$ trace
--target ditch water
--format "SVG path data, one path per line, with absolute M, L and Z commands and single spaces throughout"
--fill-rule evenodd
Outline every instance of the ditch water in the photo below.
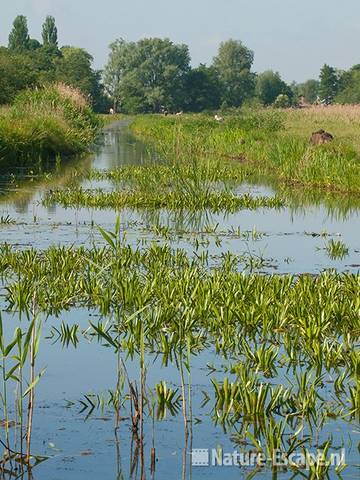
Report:
M 157 211 L 123 210 L 120 216 L 127 243 L 140 248 L 155 242 L 182 248 L 190 255 L 208 251 L 214 266 L 224 252 L 230 251 L 242 258 L 239 268 L 270 274 L 318 274 L 327 269 L 335 269 L 340 272 L 358 273 L 360 269 L 360 209 L 347 198 L 329 201 L 320 197 L 316 202 L 294 200 L 288 208 L 274 209 L 243 210 L 229 214 L 213 214 L 206 212 L 192 214 Z M 35 468 L 32 477 L 37 480 L 108 479 L 142 478 L 141 461 L 136 465 L 135 445 L 132 441 L 129 418 L 123 419 L 116 437 L 114 430 L 114 413 L 106 404 L 92 410 L 84 396 L 98 393 L 100 399 L 116 386 L 116 356 L 110 348 L 105 348 L 96 341 L 82 336 L 77 346 L 64 346 L 56 337 L 54 329 L 60 322 L 77 323 L 85 330 L 96 313 L 79 308 L 47 319 L 44 326 L 38 364 L 47 370 L 37 386 L 33 438 L 33 451 L 50 458 Z M 55 244 L 80 246 L 105 243 L 96 226 L 113 231 L 117 213 L 110 210 L 66 209 L 57 205 L 46 208 L 40 203 L 44 193 L 58 186 L 77 185 L 114 189 L 117 185 L 107 181 L 91 182 L 83 179 L 82 173 L 94 169 L 110 169 L 129 164 L 140 164 L 150 161 L 155 156 L 144 144 L 134 138 L 126 125 L 120 121 L 104 129 L 103 141 L 92 155 L 49 168 L 48 179 L 44 170 L 39 181 L 38 170 L 11 168 L 1 179 L 0 215 L 11 220 L 0 225 L 0 243 L 7 243 L 18 249 L 30 248 L 43 249 Z M 224 376 L 223 368 L 227 361 L 219 356 L 211 348 L 193 358 L 192 373 L 193 426 L 190 438 L 186 441 L 181 413 L 153 423 L 150 417 L 145 421 L 144 468 L 146 478 L 167 479 L 245 478 L 254 470 L 254 466 L 203 467 L 191 466 L 191 448 L 216 449 L 221 446 L 224 452 L 233 452 L 235 447 L 231 437 L 235 430 L 226 431 L 212 420 L 214 401 L 203 404 L 208 395 L 212 397 L 212 377 L 221 382 Z M 335 451 L 345 450 L 347 467 L 341 478 L 352 479 L 359 478 L 359 460 L 360 430 L 357 422 L 333 418 L 320 429 L 318 445 L 331 435 Z M 171 388 L 180 388 L 179 372 L 175 366 L 164 367 L 154 356 L 147 356 L 147 385 L 154 386 L 164 379 Z M 254 195 L 274 195 L 273 187 L 247 184 L 239 187 L 237 191 Z M 265 468 L 256 470 L 256 478 L 292 478 L 293 472 L 284 470 L 277 473 Z M 330 240 L 341 240 L 347 247 L 346 255 L 335 257 L 325 249 Z M 10 336 L 18 320 L 17 315 L 3 311 L 3 321 Z M 139 378 L 138 363 L 126 360 L 129 378 Z M 150 449 L 154 443 L 157 458 L 155 473 L 150 473 Z M 274 383 L 286 383 L 286 370 L 280 368 Z M 331 399 L 331 392 L 325 384 L 321 394 Z M 332 471 L 329 478 L 339 478 Z M 258 260 L 249 264 L 249 258 Z

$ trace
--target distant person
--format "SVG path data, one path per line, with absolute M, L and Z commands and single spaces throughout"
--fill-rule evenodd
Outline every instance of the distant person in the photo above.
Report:
M 112 108 L 111 107 L 109 111 L 110 115 L 114 115 L 115 113 L 114 109 Z

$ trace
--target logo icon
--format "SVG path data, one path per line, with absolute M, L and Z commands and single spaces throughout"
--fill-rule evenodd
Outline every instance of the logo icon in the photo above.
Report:
M 192 466 L 209 466 L 209 450 L 207 449 L 192 449 L 191 453 L 192 461 Z

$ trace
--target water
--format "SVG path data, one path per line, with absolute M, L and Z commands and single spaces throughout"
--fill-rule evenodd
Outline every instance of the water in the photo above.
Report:
M 126 229 L 128 244 L 141 247 L 153 241 L 170 242 L 172 246 L 184 248 L 190 255 L 209 249 L 213 264 L 217 262 L 221 254 L 229 250 L 240 255 L 256 255 L 260 260 L 258 271 L 269 273 L 318 273 L 329 268 L 356 273 L 360 267 L 360 210 L 354 201 L 341 199 L 338 203 L 320 195 L 316 201 L 293 199 L 291 207 L 278 210 L 263 209 L 226 214 L 157 212 L 136 211 L 127 209 L 121 212 L 122 229 Z M 81 337 L 78 347 L 65 347 L 52 336 L 53 328 L 62 322 L 79 323 L 84 329 L 97 313 L 79 309 L 61 314 L 60 318 L 48 318 L 45 324 L 38 366 L 47 368 L 38 386 L 33 438 L 33 451 L 51 457 L 34 470 L 34 479 L 48 479 L 131 478 L 141 478 L 140 464 L 131 475 L 131 465 L 135 447 L 131 440 L 129 419 L 123 420 L 116 438 L 113 414 L 108 406 L 97 409 L 86 419 L 89 409 L 82 411 L 84 395 L 91 393 L 105 398 L 108 390 L 116 385 L 116 359 L 114 353 L 97 342 Z M 1 183 L 1 215 L 11 217 L 17 223 L 0 225 L 0 243 L 6 242 L 16 247 L 44 249 L 53 244 L 89 246 L 103 241 L 96 225 L 112 230 L 117 214 L 110 210 L 67 209 L 57 206 L 46 208 L 41 205 L 41 198 L 49 188 L 68 185 L 99 186 L 105 189 L 115 188 L 110 182 L 89 182 L 83 179 L 82 173 L 91 169 L 108 169 L 127 164 L 137 164 L 149 161 L 153 155 L 142 143 L 134 139 L 126 126 L 121 122 L 106 128 L 102 143 L 92 155 L 46 168 L 53 174 L 49 180 L 44 179 L 44 167 L 34 168 L 30 179 L 22 178 L 30 169 L 9 168 Z M 171 478 L 223 478 L 224 467 L 190 467 L 190 448 L 216 448 L 220 444 L 226 452 L 234 452 L 230 432 L 225 432 L 211 420 L 213 401 L 203 407 L 204 392 L 211 392 L 210 377 L 222 381 L 223 372 L 212 373 L 203 366 L 210 364 L 220 365 L 225 362 L 210 349 L 193 359 L 192 371 L 194 424 L 192 442 L 186 444 L 181 414 L 156 423 L 154 433 L 150 419 L 145 422 L 145 475 L 150 478 L 149 463 L 151 446 L 154 440 L 157 458 L 155 478 L 159 480 Z M 336 447 L 345 446 L 348 466 L 344 478 L 359 478 L 357 446 L 360 438 L 358 425 L 335 419 L 324 426 L 322 434 L 332 433 Z M 173 366 L 163 367 L 159 359 L 147 357 L 148 371 L 147 382 L 151 387 L 163 379 L 174 388 L 180 388 L 179 371 Z M 348 246 L 349 254 L 342 259 L 332 260 L 324 249 L 330 239 L 340 239 Z M 276 187 L 261 185 L 242 185 L 238 191 L 262 195 L 274 195 Z M 246 478 L 252 468 L 226 467 L 226 476 L 231 479 Z M 127 361 L 129 378 L 139 378 L 138 361 Z M 4 311 L 3 318 L 7 329 L 12 330 L 19 319 Z M 168 239 L 153 233 L 154 225 L 168 227 L 171 233 Z M 256 478 L 274 478 L 269 470 L 258 471 Z M 291 472 L 282 472 L 278 478 L 291 478 Z M 216 226 L 212 234 L 203 233 L 210 226 Z M 42 173 L 40 180 L 35 173 Z

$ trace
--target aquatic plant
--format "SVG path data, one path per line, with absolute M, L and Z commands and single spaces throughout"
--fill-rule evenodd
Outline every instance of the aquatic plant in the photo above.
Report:
M 6 225 L 15 224 L 16 222 L 17 221 L 8 215 L 4 216 L 5 215 L 1 215 L 0 218 L 0 225 Z
M 48 206 L 54 204 L 59 204 L 66 208 L 77 208 L 82 207 L 100 209 L 111 208 L 117 210 L 123 209 L 125 207 L 131 207 L 137 209 L 157 209 L 162 208 L 172 210 L 209 210 L 215 212 L 224 210 L 232 212 L 242 209 L 273 208 L 280 208 L 284 206 L 284 202 L 279 197 L 253 197 L 247 194 L 240 196 L 227 192 L 200 192 L 195 196 L 184 194 L 178 191 L 158 192 L 128 191 L 114 191 L 106 193 L 99 190 L 85 190 L 80 188 L 78 189 L 73 189 L 54 191 L 46 195 L 43 200 L 43 205 Z
M 26 469 L 30 469 L 43 461 L 45 457 L 33 455 L 31 449 L 31 443 L 33 428 L 34 400 L 35 387 L 45 372 L 45 368 L 36 374 L 35 364 L 39 349 L 41 329 L 41 324 L 34 309 L 28 329 L 24 330 L 19 327 L 15 329 L 13 338 L 10 342 L 6 341 L 2 317 L 0 315 L 0 343 L 2 390 L 0 397 L 0 402 L 4 417 L 3 424 L 5 431 L 5 443 L 0 438 L 0 442 L 4 448 L 3 458 L 0 462 L 0 468 L 2 469 L 9 465 L 10 470 L 14 471 L 14 465 L 19 465 L 22 472 Z M 8 392 L 11 387 L 15 389 L 15 399 L 11 409 L 14 418 L 10 419 L 10 404 L 11 398 Z M 29 368 L 29 378 L 25 378 L 25 367 Z M 10 440 L 10 426 L 15 432 Z M 24 405 L 27 400 L 26 410 Z
M 325 249 L 329 257 L 333 260 L 339 259 L 343 259 L 345 257 L 349 254 L 349 250 L 345 243 L 343 241 L 330 239 L 330 240 L 326 246 Z
M 4 308 L 31 316 L 32 301 L 35 291 L 37 311 L 46 316 L 81 307 L 97 313 L 100 317 L 91 323 L 85 334 L 88 340 L 98 341 L 114 351 L 114 360 L 118 366 L 115 388 L 101 401 L 92 396 L 81 400 L 87 405 L 86 414 L 95 406 L 111 405 L 117 419 L 129 415 L 132 430 L 141 440 L 147 411 L 157 412 L 150 405 L 151 394 L 146 382 L 148 355 L 158 357 L 164 366 L 174 365 L 179 374 L 178 390 L 162 383 L 158 389 L 160 404 L 176 414 L 181 409 L 185 430 L 190 436 L 192 421 L 191 366 L 193 357 L 210 347 L 227 366 L 230 378 L 220 374 L 221 368 L 210 371 L 214 400 L 212 415 L 215 422 L 227 429 L 265 428 L 264 422 L 281 417 L 287 432 L 295 436 L 291 441 L 310 437 L 316 439 L 324 424 L 335 417 L 348 422 L 358 414 L 356 378 L 360 363 L 356 352 L 359 332 L 359 275 L 328 271 L 315 276 L 244 274 L 237 270 L 233 255 L 228 254 L 210 268 L 206 256 L 198 255 L 189 256 L 186 251 L 155 243 L 145 247 L 130 247 L 118 218 L 114 231 L 99 230 L 106 245 L 94 245 L 90 248 L 53 246 L 45 250 L 17 250 L 5 244 L 0 247 L 0 274 L 5 287 Z M 72 344 L 79 331 L 70 323 L 60 324 L 53 332 Z M 138 363 L 138 378 L 129 378 L 122 357 L 132 359 Z M 324 382 L 330 378 L 333 383 L 327 385 L 328 398 L 324 398 Z M 262 432 L 251 430 L 258 441 Z M 166 413 L 161 406 L 159 420 Z M 130 412 L 121 413 L 130 404 Z M 281 375 L 283 385 L 277 384 Z
M 162 420 L 166 418 L 167 409 L 172 416 L 176 415 L 180 409 L 180 402 L 181 396 L 177 394 L 177 390 L 174 390 L 168 387 L 164 380 L 155 386 L 157 398 L 157 419 Z

